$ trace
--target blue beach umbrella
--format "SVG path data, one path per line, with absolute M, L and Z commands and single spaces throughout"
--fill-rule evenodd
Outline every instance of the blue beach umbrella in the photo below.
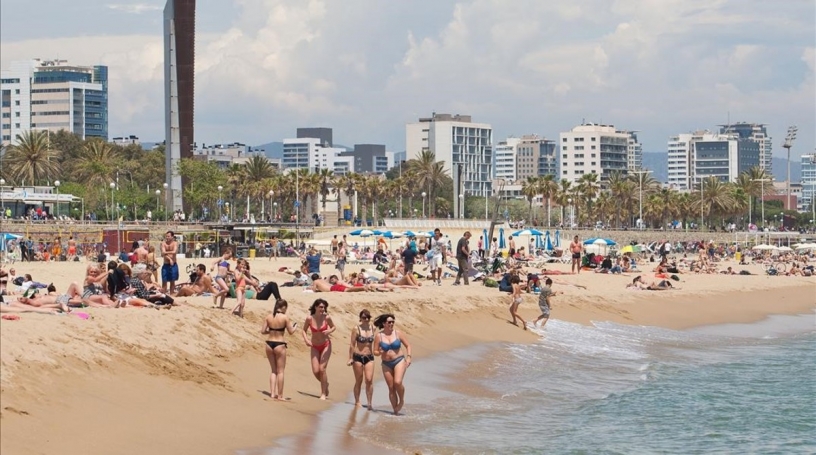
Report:
M 610 246 L 618 244 L 614 241 L 610 239 L 596 238 L 591 238 L 586 240 L 582 243 L 585 245 L 597 245 Z
M 545 248 L 547 251 L 551 251 L 554 249 L 550 233 L 551 232 L 547 231 L 545 237 Z
M 412 231 L 409 230 L 404 232 L 404 235 L 408 237 L 416 237 L 417 234 Z
M 487 229 L 483 229 L 484 247 L 487 250 L 489 250 L 489 246 L 491 243 L 491 239 L 488 238 L 488 233 Z
M 504 235 L 504 230 L 505 229 L 501 228 L 499 230 L 499 248 L 502 249 L 506 247 Z
M 554 247 L 558 248 L 559 247 L 561 246 L 560 235 L 560 231 L 556 229 L 555 234 Z

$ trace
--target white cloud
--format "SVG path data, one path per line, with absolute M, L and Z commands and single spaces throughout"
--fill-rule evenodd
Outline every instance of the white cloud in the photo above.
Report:
M 495 127 L 497 140 L 507 134 L 536 133 L 551 137 L 585 118 L 640 131 L 647 151 L 663 150 L 667 135 L 722 123 L 730 111 L 732 119 L 770 123 L 774 136 L 781 137 L 790 122 L 800 125 L 800 143 L 814 146 L 814 30 L 812 2 L 765 2 L 757 0 L 594 0 L 570 3 L 533 0 L 481 0 L 416 3 L 367 0 L 348 2 L 281 0 L 234 0 L 231 8 L 198 2 L 197 22 L 220 25 L 199 28 L 196 45 L 196 100 L 197 140 L 205 142 L 240 140 L 259 143 L 291 136 L 297 126 L 333 126 L 339 142 L 385 142 L 395 151 L 403 148 L 404 123 L 434 111 L 468 114 Z M 20 58 L 55 56 L 83 64 L 104 63 L 111 67 L 111 132 L 159 139 L 163 134 L 162 38 L 159 29 L 155 35 L 100 36 L 18 41 L 6 38 L 0 45 L 3 63 Z M 159 20 L 161 7 L 151 2 L 108 6 Z
M 163 10 L 163 6 L 159 4 L 153 4 L 138 3 L 134 4 L 110 4 L 106 5 L 107 8 L 112 10 L 119 11 L 130 14 L 140 14 L 148 12 L 159 11 Z

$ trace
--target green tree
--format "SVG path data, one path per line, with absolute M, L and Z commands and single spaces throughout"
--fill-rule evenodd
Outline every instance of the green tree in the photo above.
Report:
M 46 131 L 29 130 L 17 135 L 16 138 L 17 144 L 9 147 L 3 157 L 4 167 L 11 183 L 18 185 L 37 185 L 48 184 L 59 178 L 61 171 L 58 154 L 55 149 L 51 148 L 49 139 Z

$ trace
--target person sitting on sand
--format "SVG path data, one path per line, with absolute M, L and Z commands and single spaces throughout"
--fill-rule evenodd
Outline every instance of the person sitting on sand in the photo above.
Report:
M 176 295 L 178 297 L 199 296 L 205 293 L 209 293 L 213 295 L 218 293 L 213 286 L 212 279 L 206 274 L 206 266 L 203 264 L 198 264 L 196 268 L 196 277 L 194 282 L 190 284 L 183 284 Z
M 642 276 L 639 275 L 635 277 L 634 278 L 632 282 L 633 283 L 627 284 L 626 288 L 628 289 L 641 290 L 645 290 L 649 287 L 642 281 Z
M 114 307 L 116 302 L 112 300 L 104 292 L 102 285 L 107 281 L 109 270 L 103 272 L 98 265 L 93 263 L 88 265 L 86 272 L 86 276 L 83 282 L 83 286 L 82 301 L 87 305 L 93 307 Z
M 143 264 L 137 264 L 133 269 L 130 284 L 135 291 L 133 295 L 156 305 L 168 305 L 168 307 L 174 304 L 174 299 L 163 293 L 158 285 L 154 283 L 150 283 L 150 278 L 153 272 Z
M 404 286 L 412 288 L 417 288 L 421 285 L 412 274 L 403 274 L 402 271 L 404 270 L 403 265 L 399 265 L 396 269 L 391 270 L 385 275 L 385 280 L 391 284 L 397 286 Z

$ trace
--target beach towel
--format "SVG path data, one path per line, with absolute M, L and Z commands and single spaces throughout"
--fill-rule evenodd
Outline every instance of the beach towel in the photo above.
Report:
M 497 281 L 495 279 L 491 278 L 486 278 L 484 281 L 484 286 L 492 288 L 496 288 L 499 286 Z

